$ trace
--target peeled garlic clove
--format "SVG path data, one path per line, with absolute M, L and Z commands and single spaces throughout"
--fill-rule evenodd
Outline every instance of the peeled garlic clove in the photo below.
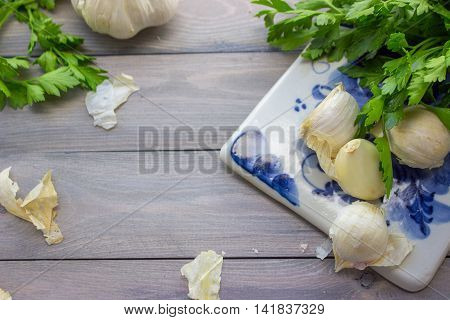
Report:
M 388 132 L 391 150 L 400 160 L 404 164 L 410 167 L 423 169 L 439 167 L 443 165 L 444 160 L 450 149 L 450 135 L 447 129 L 437 116 L 433 113 L 420 106 L 405 109 L 404 116 L 401 122 Z
M 322 168 L 328 176 L 334 177 L 334 168 L 332 159 L 334 159 L 342 146 L 353 138 L 357 130 L 355 123 L 356 118 L 359 111 L 358 103 L 350 94 L 346 92 L 343 85 L 339 84 L 308 116 L 301 125 L 299 129 L 299 136 L 305 140 L 307 146 L 316 152 L 320 164 Z
M 385 194 L 385 187 L 382 179 L 382 175 L 379 169 L 380 163 L 380 159 L 379 154 L 374 144 L 364 139 L 353 139 L 341 148 L 335 160 L 335 179 L 346 193 L 354 197 L 364 200 L 375 200 L 381 197 Z
M 400 234 L 389 234 L 382 210 L 378 207 L 372 204 L 365 202 L 356 202 L 351 205 L 345 207 L 335 221 L 330 229 L 329 235 L 333 242 L 333 250 L 335 257 L 335 271 L 337 272 L 345 268 L 356 268 L 362 270 L 369 266 L 393 266 L 400 265 L 411 251 L 412 247 L 404 236 Z

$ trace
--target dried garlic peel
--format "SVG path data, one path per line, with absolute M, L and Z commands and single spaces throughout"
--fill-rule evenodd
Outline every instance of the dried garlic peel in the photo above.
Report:
M 117 118 L 115 111 L 119 106 L 126 102 L 131 94 L 139 90 L 139 88 L 134 81 L 133 77 L 125 74 L 122 74 L 115 78 L 113 82 L 106 80 L 98 86 L 96 92 L 88 92 L 85 102 L 88 112 L 94 119 L 94 126 L 99 126 L 107 130 L 114 128 L 117 124 Z
M 389 266 L 396 265 L 394 266 L 400 265 L 412 250 L 414 248 L 404 235 L 400 233 L 394 233 L 389 235 L 388 245 L 386 250 L 381 258 L 373 263 L 371 266 Z
M 11 166 L 0 173 L 0 204 L 10 213 L 14 215 L 27 221 L 31 221 L 28 214 L 25 209 L 21 208 L 22 200 L 20 199 L 16 199 L 16 195 L 19 190 L 18 184 L 10 179 L 9 174 L 10 174 Z
M 0 288 L 0 300 L 12 300 L 12 298 L 9 292 L 5 291 Z
M 57 194 L 51 179 L 51 171 L 47 172 L 39 184 L 26 196 L 25 200 L 16 199 L 16 194 L 19 189 L 18 184 L 10 179 L 9 175 L 11 168 L 8 168 L 0 173 L 0 204 L 10 213 L 25 220 L 33 223 L 38 230 L 42 230 L 46 241 L 49 245 L 61 243 L 63 239 L 62 233 L 54 220 L 57 214 L 54 209 L 58 204 Z
M 316 247 L 315 253 L 317 258 L 323 260 L 333 251 L 333 245 L 331 240 L 330 239 L 326 239 L 320 246 Z
M 219 295 L 223 257 L 210 249 L 209 251 L 200 253 L 195 259 L 195 260 L 183 266 L 181 270 L 181 274 L 188 279 L 189 285 L 189 290 L 188 297 L 192 299 L 201 300 L 220 300 Z
M 42 230 L 48 244 L 57 244 L 62 242 L 63 238 L 62 234 L 58 226 L 54 220 L 57 214 L 55 208 L 58 204 L 57 193 L 51 180 L 52 176 L 51 172 L 49 170 L 39 184 L 31 191 L 24 200 L 22 206 L 24 208 L 31 214 L 30 219 L 37 229 Z

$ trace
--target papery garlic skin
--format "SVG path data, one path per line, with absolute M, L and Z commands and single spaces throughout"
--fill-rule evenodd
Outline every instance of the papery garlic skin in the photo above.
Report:
M 299 137 L 305 140 L 307 146 L 312 150 L 316 151 L 319 162 L 322 168 L 328 176 L 333 177 L 334 175 L 333 160 L 342 146 L 352 139 L 356 132 L 357 128 L 355 121 L 359 111 L 359 106 L 355 99 L 345 90 L 343 85 L 339 83 L 329 94 L 307 117 L 300 126 L 299 131 Z
M 333 241 L 333 252 L 341 259 L 351 263 L 358 267 L 364 268 L 371 263 L 379 259 L 386 250 L 388 242 L 388 229 L 382 211 L 376 206 L 366 202 L 357 202 L 353 204 L 345 207 L 334 223 L 330 231 L 330 236 Z
M 361 139 L 353 139 L 342 147 L 336 157 L 335 162 L 335 179 L 346 193 L 359 199 L 366 200 L 375 200 L 382 197 L 385 193 L 385 187 L 382 178 L 382 174 L 379 169 L 380 165 L 380 157 L 375 145 L 367 140 Z
M 6 291 L 0 288 L 0 300 L 12 300 L 12 298 L 9 292 Z
M 140 31 L 148 27 L 157 26 L 165 24 L 175 15 L 179 0 L 72 0 L 72 4 L 79 15 L 83 17 L 86 23 L 95 31 L 103 34 L 107 34 L 118 39 L 128 39 L 133 37 Z
M 18 183 L 10 179 L 10 175 L 11 167 L 10 167 L 0 172 L 0 205 L 4 207 L 7 211 L 16 216 L 27 221 L 31 221 L 29 215 L 26 210 L 21 207 L 23 200 L 21 199 L 16 199 L 16 195 L 19 190 Z
M 412 168 L 429 169 L 442 166 L 445 158 L 450 150 L 450 135 L 447 129 L 437 116 L 433 113 L 420 106 L 408 108 L 404 112 L 404 117 L 400 123 L 388 132 L 391 150 L 400 160 L 400 162 Z

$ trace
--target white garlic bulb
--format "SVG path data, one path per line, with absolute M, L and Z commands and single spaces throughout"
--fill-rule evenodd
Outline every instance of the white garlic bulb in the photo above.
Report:
M 401 264 L 406 257 L 411 252 L 412 247 L 408 240 L 401 234 L 389 234 L 382 210 L 378 207 L 372 204 L 365 202 L 356 202 L 344 208 L 331 227 L 329 234 L 333 242 L 333 250 L 335 257 L 335 271 L 337 272 L 344 268 L 356 268 L 362 270 L 369 266 L 393 266 Z
M 341 147 L 353 138 L 357 130 L 355 123 L 359 110 L 358 103 L 350 94 L 346 92 L 343 85 L 339 84 L 308 116 L 303 122 L 299 129 L 299 136 L 305 140 L 307 146 L 316 152 L 320 164 L 322 168 L 328 176 L 334 177 L 333 159 L 337 154 Z
M 406 109 L 402 121 L 388 133 L 390 142 L 391 150 L 400 160 L 404 164 L 411 167 L 424 169 L 431 168 L 441 167 L 450 149 L 450 138 L 449 131 L 435 114 L 420 106 L 417 106 Z
M 379 169 L 380 165 L 380 159 L 379 154 L 374 144 L 364 139 L 353 139 L 341 148 L 335 160 L 335 179 L 346 193 L 363 200 L 375 200 L 381 197 L 385 194 L 385 187 L 382 179 L 382 175 Z
M 83 17 L 86 23 L 95 31 L 103 34 L 107 34 L 118 39 L 128 39 L 134 36 L 140 31 L 148 27 L 161 25 L 167 23 L 175 14 L 179 0 L 72 0 L 72 4 L 79 15 Z

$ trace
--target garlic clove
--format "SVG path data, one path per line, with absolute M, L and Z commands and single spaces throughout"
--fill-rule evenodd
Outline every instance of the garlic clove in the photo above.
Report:
M 382 174 L 379 169 L 380 163 L 380 159 L 379 154 L 374 144 L 364 139 L 353 139 L 341 148 L 335 160 L 335 179 L 346 193 L 359 199 L 366 200 L 375 200 L 381 197 L 385 194 L 385 187 L 382 178 Z
M 330 230 L 329 235 L 333 242 L 333 250 L 335 257 L 335 271 L 338 272 L 345 268 L 354 268 L 362 270 L 369 266 L 397 266 L 401 264 L 412 249 L 411 245 L 404 235 L 395 233 L 390 235 L 385 221 L 383 211 L 378 207 L 370 203 L 364 202 L 356 202 L 344 208 L 340 215 L 336 218 Z
M 366 202 L 355 202 L 353 205 L 347 206 L 334 222 L 330 230 L 330 236 L 333 241 L 333 249 L 336 259 L 336 272 L 344 268 L 354 267 L 359 269 L 363 269 L 372 262 L 378 260 L 386 250 L 388 243 L 388 232 L 382 211 L 376 206 Z
M 330 93 L 308 116 L 303 122 L 299 129 L 299 136 L 305 140 L 307 146 L 316 152 L 318 157 L 319 162 L 322 168 L 328 176 L 334 177 L 334 171 L 333 160 L 342 146 L 353 138 L 357 130 L 355 123 L 356 118 L 359 111 L 359 106 L 355 99 L 345 90 L 343 85 L 339 83 Z
M 434 168 L 442 166 L 447 155 L 450 149 L 450 135 L 447 129 L 437 116 L 433 113 L 420 106 L 408 108 L 404 111 L 404 117 L 400 123 L 388 132 L 391 150 L 399 159 L 401 163 L 413 168 L 428 169 Z

